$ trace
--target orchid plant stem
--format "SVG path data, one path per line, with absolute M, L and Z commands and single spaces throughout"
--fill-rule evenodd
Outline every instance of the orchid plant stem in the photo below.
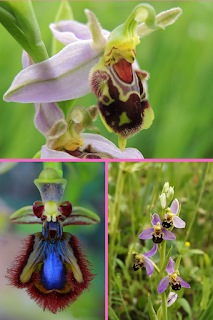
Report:
M 163 264 L 164 264 L 166 248 L 166 240 L 163 240 L 160 247 L 160 278 L 162 279 L 164 275 L 164 270 L 162 270 Z M 163 320 L 167 320 L 167 301 L 166 292 L 164 292 L 161 294 L 162 300 L 162 316 Z
M 43 162 L 43 169 L 50 168 L 55 169 L 61 177 L 63 177 L 63 173 L 62 164 L 61 162 Z
M 197 204 L 193 215 L 192 216 L 189 226 L 188 230 L 187 230 L 184 242 L 185 243 L 189 237 L 190 232 L 191 230 L 196 217 L 196 216 L 200 203 L 203 193 L 206 181 L 207 174 L 209 169 L 210 164 L 209 161 L 206 165 L 206 166 L 205 170 L 203 174 L 204 176 L 202 180 L 203 181 L 201 187 L 199 195 Z

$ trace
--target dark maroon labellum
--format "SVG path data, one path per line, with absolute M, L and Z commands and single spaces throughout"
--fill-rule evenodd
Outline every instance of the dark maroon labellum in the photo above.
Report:
M 72 214 L 72 204 L 68 201 L 63 202 L 61 205 L 60 205 L 58 209 L 62 214 L 63 215 L 67 217 L 70 216 L 71 212 Z
M 33 212 L 38 218 L 42 218 L 41 217 L 44 211 L 44 206 L 42 202 L 43 201 L 35 201 L 33 204 Z
M 163 239 L 163 237 L 161 233 L 160 237 L 153 235 L 152 234 L 152 239 L 154 243 L 162 243 Z

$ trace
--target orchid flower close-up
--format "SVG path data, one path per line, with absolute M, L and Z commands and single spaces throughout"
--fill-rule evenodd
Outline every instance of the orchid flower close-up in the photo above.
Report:
M 167 213 L 165 214 L 165 218 L 162 224 L 163 226 L 164 227 L 168 229 L 169 228 L 173 225 L 174 227 L 179 228 L 185 228 L 186 223 L 180 218 L 176 215 L 179 213 L 180 209 L 179 203 L 177 199 L 175 199 L 172 203 L 170 207 L 166 209 Z
M 144 254 L 136 253 L 135 251 L 131 252 L 131 254 L 135 254 L 135 262 L 133 266 L 134 271 L 136 271 L 145 266 L 148 277 L 149 277 L 153 274 L 154 270 L 154 266 L 152 261 L 149 259 L 150 257 L 155 255 L 157 251 L 157 247 L 158 246 L 154 247 L 148 252 Z
M 154 243 L 154 246 L 156 246 L 164 240 L 175 240 L 176 238 L 176 236 L 174 234 L 163 227 L 162 228 L 162 224 L 159 215 L 155 213 L 153 216 L 152 221 L 151 220 L 153 227 L 145 230 L 140 233 L 138 237 L 140 238 L 138 239 L 152 239 Z
M 190 285 L 181 278 L 179 276 L 179 272 L 178 270 L 174 270 L 175 263 L 171 257 L 170 256 L 169 262 L 166 268 L 168 275 L 161 280 L 158 286 L 158 293 L 160 294 L 165 291 L 168 287 L 170 285 L 173 290 L 176 291 L 181 289 L 181 287 L 190 288 Z
M 142 158 L 142 155 L 137 152 L 131 156 L 132 149 L 124 153 L 127 138 L 150 126 L 154 118 L 154 114 L 147 98 L 146 80 L 149 74 L 145 71 L 140 71 L 136 59 L 136 46 L 140 43 L 139 39 L 158 29 L 162 29 L 175 22 L 181 13 L 181 8 L 176 8 L 165 11 L 156 16 L 153 7 L 147 4 L 139 4 L 132 12 L 124 24 L 120 25 L 111 32 L 102 29 L 95 15 L 90 10 L 84 10 L 88 20 L 88 26 L 73 20 L 60 21 L 50 25 L 54 37 L 65 45 L 64 49 L 50 58 L 38 63 L 33 63 L 32 59 L 15 78 L 11 86 L 4 96 L 5 101 L 11 101 L 25 103 L 34 102 L 36 109 L 35 124 L 39 131 L 44 131 L 39 124 L 48 124 L 48 129 L 45 133 L 47 143 L 42 150 L 41 157 L 43 157 L 43 149 L 58 152 L 77 151 L 75 155 L 70 154 L 71 157 L 84 157 L 84 155 L 78 156 L 78 151 L 81 153 L 88 149 L 83 136 L 78 137 L 80 132 L 74 129 L 76 122 L 72 125 L 65 121 L 66 116 L 61 111 L 57 102 L 71 100 L 81 97 L 92 91 L 98 99 L 97 107 L 101 118 L 108 131 L 116 133 L 118 137 L 118 143 L 121 153 L 109 142 L 109 149 L 97 147 L 96 142 L 102 143 L 102 138 L 98 139 L 94 134 L 94 141 L 90 142 L 92 153 L 102 152 L 97 158 Z M 52 137 L 51 132 L 60 143 L 51 143 L 51 147 L 48 139 Z M 49 152 L 48 157 L 63 158 L 59 154 Z M 60 126 L 56 122 L 60 120 Z M 60 127 L 59 132 L 55 129 Z M 85 126 L 84 128 L 91 130 Z
M 47 309 L 53 313 L 60 311 L 75 301 L 84 290 L 88 288 L 94 275 L 91 271 L 91 266 L 85 255 L 78 237 L 62 230 L 64 226 L 73 225 L 85 225 L 96 224 L 100 222 L 100 218 L 94 213 L 87 209 L 79 207 L 73 207 L 69 201 L 62 202 L 63 193 L 68 180 L 62 178 L 56 170 L 52 168 L 46 168 L 40 173 L 39 178 L 34 181 L 41 195 L 41 201 L 35 201 L 33 205 L 24 207 L 15 212 L 10 218 L 12 222 L 24 224 L 42 224 L 42 232 L 33 233 L 24 241 L 22 250 L 16 258 L 12 265 L 7 272 L 7 277 L 11 286 L 18 288 L 25 288 L 30 297 L 44 310 Z

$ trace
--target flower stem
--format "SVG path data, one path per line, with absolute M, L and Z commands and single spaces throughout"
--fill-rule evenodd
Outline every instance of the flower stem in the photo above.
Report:
M 164 274 L 164 270 L 162 270 L 162 269 L 164 262 L 165 258 L 166 244 L 166 240 L 163 240 L 163 241 L 160 248 L 160 271 L 161 269 L 160 275 L 161 279 L 163 278 Z M 161 295 L 162 299 L 162 319 L 167 320 L 167 299 L 166 294 L 164 291 Z
M 43 162 L 43 169 L 50 168 L 55 169 L 61 177 L 63 177 L 63 173 L 62 164 L 61 162 Z

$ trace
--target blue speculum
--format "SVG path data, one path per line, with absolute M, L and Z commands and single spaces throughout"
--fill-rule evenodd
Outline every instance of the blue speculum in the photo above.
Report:
M 57 251 L 57 245 L 54 240 L 54 243 L 50 243 L 48 247 L 47 248 L 46 257 L 41 275 L 41 281 L 43 285 L 46 290 L 55 290 L 53 289 L 61 290 L 64 288 L 66 281 L 66 274 L 64 266 L 62 261 L 61 260 L 60 255 Z

